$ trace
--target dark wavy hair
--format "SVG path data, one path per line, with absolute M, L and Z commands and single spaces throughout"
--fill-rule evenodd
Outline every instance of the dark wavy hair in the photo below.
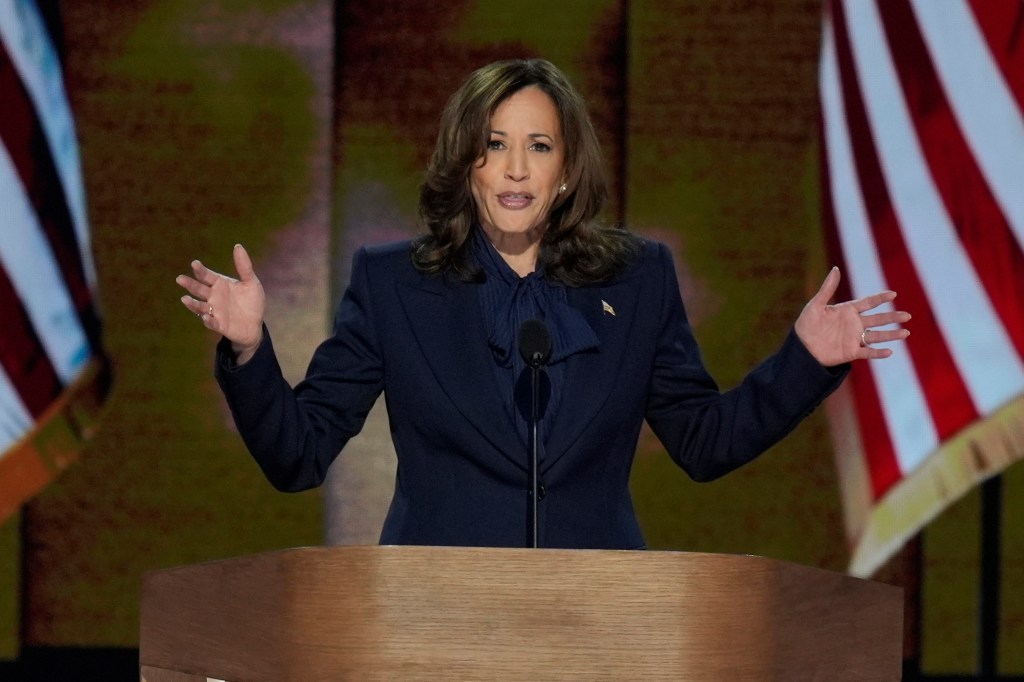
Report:
M 418 270 L 430 274 L 451 274 L 462 281 L 479 281 L 483 275 L 470 258 L 470 233 L 477 220 L 477 208 L 471 192 L 469 178 L 473 166 L 484 154 L 489 136 L 491 119 L 498 106 L 512 95 L 526 87 L 536 86 L 552 98 L 559 115 L 565 148 L 565 191 L 556 198 L 540 245 L 539 262 L 548 278 L 572 287 L 605 281 L 625 269 L 638 250 L 639 239 L 625 230 L 601 225 L 595 221 L 607 198 L 608 186 L 602 153 L 584 101 L 561 72 L 547 60 L 533 59 L 500 61 L 478 69 L 455 91 L 444 109 L 435 147 L 420 189 L 419 214 L 427 233 L 414 241 L 412 259 Z

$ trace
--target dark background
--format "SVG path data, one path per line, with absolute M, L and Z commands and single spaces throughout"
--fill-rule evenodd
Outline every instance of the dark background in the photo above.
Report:
M 333 542 L 373 543 L 390 493 L 391 454 L 383 415 L 375 413 L 363 437 L 345 452 L 327 490 L 285 496 L 271 490 L 239 442 L 212 378 L 213 337 L 182 309 L 174 279 L 195 257 L 230 273 L 230 246 L 239 241 L 249 247 L 271 299 L 268 318 L 289 377 L 298 379 L 315 344 L 326 334 L 354 246 L 413 234 L 416 191 L 445 98 L 472 69 L 497 58 L 543 55 L 565 70 L 589 100 L 615 182 L 607 219 L 667 242 L 676 254 L 683 292 L 708 366 L 726 388 L 777 346 L 830 265 L 823 255 L 818 203 L 817 82 L 821 8 L 817 0 L 495 2 L 224 0 L 78 0 L 58 5 L 69 95 L 76 115 L 108 346 L 117 376 L 101 430 L 74 466 L 0 530 L 0 660 L 0 673 L 38 679 L 84 679 L 106 667 L 112 680 L 137 676 L 139 584 L 145 571 L 285 547 Z M 843 571 L 848 555 L 828 425 L 821 411 L 762 459 L 714 484 L 688 482 L 648 433 L 641 440 L 632 482 L 638 511 L 652 548 L 758 554 Z M 969 673 L 977 660 L 978 495 L 972 492 L 924 533 L 920 663 L 927 673 Z M 1005 476 L 1001 673 L 1024 675 L 1023 476 L 1018 466 Z M 879 576 L 899 584 L 907 580 L 900 557 Z

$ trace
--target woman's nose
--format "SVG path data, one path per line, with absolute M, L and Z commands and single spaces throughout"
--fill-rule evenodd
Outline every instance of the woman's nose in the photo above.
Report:
M 519 182 L 529 177 L 525 153 L 521 150 L 512 149 L 508 155 L 505 175 L 508 179 Z

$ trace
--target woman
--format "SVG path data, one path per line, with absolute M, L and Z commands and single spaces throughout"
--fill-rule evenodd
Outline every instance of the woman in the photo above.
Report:
M 888 357 L 892 351 L 871 344 L 907 338 L 908 331 L 871 328 L 910 320 L 905 312 L 864 313 L 896 297 L 891 291 L 833 306 L 827 304 L 840 280 L 835 268 L 802 312 L 778 352 L 753 370 L 737 388 L 722 394 L 703 366 L 683 307 L 670 255 L 664 246 L 594 223 L 607 192 L 599 148 L 582 100 L 558 70 L 543 60 L 495 62 L 473 73 L 448 102 L 420 198 L 421 217 L 428 233 L 415 241 L 358 250 L 350 285 L 337 312 L 334 334 L 316 350 L 305 380 L 293 389 L 283 380 L 263 318 L 266 299 L 244 248 L 234 247 L 237 281 L 192 262 L 194 277 L 180 276 L 184 305 L 223 338 L 218 348 L 216 373 L 245 442 L 272 484 L 285 491 L 319 486 L 335 456 L 358 430 L 382 389 L 385 393 L 398 463 L 395 492 L 381 536 L 383 544 L 523 546 L 527 541 L 528 371 L 515 346 L 519 327 L 526 319 L 542 319 L 553 337 L 539 421 L 537 542 L 545 547 L 638 548 L 644 544 L 628 492 L 629 473 L 642 421 L 646 419 L 677 463 L 695 480 L 710 480 L 746 463 L 784 436 L 842 381 L 849 361 Z

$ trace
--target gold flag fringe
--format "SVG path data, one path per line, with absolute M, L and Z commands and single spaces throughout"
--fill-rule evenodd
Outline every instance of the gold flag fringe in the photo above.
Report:
M 53 480 L 76 459 L 83 445 L 95 432 L 109 386 L 108 370 L 103 359 L 93 357 L 79 376 L 41 416 L 32 429 L 4 453 L 0 453 L 0 523 L 13 514 L 27 501 Z
M 836 456 L 843 487 L 844 511 L 847 521 L 847 533 L 852 549 L 848 571 L 851 575 L 869 578 L 910 539 L 947 508 L 984 480 L 999 474 L 1012 464 L 1024 458 L 1024 395 L 1013 399 L 991 414 L 967 426 L 932 452 L 917 469 L 909 473 L 877 502 L 871 502 L 869 477 L 859 436 L 854 426 L 851 396 L 846 392 L 830 409 L 836 443 Z

